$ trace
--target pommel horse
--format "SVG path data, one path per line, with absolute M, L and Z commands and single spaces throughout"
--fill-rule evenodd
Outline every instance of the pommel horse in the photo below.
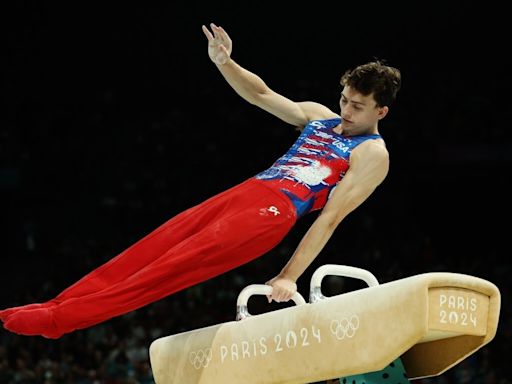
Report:
M 252 316 L 247 309 L 248 298 L 255 294 L 267 295 L 271 290 L 270 286 L 254 284 L 243 289 L 238 296 L 236 320 L 156 339 L 149 348 L 151 366 L 156 384 L 272 384 L 277 383 L 304 384 L 379 371 L 398 359 L 403 364 L 409 380 L 440 375 L 491 341 L 496 334 L 500 310 L 500 291 L 494 284 L 478 277 L 456 273 L 438 272 L 420 274 L 382 284 L 367 270 L 341 265 L 328 264 L 317 269 L 311 279 L 309 303 L 297 292 L 292 299 L 297 305 Z M 322 296 L 321 281 L 327 274 L 363 279 L 369 287 L 330 297 Z

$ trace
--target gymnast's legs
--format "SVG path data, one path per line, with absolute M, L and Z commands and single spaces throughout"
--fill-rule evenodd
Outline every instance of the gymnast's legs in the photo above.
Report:
M 22 310 L 50 307 L 58 304 L 68 299 L 84 296 L 101 290 L 124 280 L 158 258 L 170 248 L 179 243 L 196 232 L 203 226 L 207 225 L 207 220 L 215 220 L 215 215 L 211 215 L 216 203 L 227 191 L 210 199 L 201 204 L 179 214 L 162 225 L 118 255 L 101 266 L 97 268 L 66 289 L 53 299 L 41 304 L 37 303 L 7 309 L 0 312 L 0 320 L 5 321 L 12 313 Z
M 271 190 L 256 179 L 250 179 L 174 217 L 107 263 L 93 271 L 65 290 L 54 299 L 40 305 L 14 308 L 6 316 L 3 310 L 4 327 L 13 332 L 26 335 L 40 335 L 50 338 L 57 338 L 76 329 L 82 329 L 136 309 L 183 289 L 211 278 L 245 263 L 267 252 L 279 243 L 295 223 L 296 217 L 293 205 L 282 193 Z

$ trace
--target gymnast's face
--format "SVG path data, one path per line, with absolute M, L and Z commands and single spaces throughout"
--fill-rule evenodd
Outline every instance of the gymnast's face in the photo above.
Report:
M 378 121 L 384 117 L 388 111 L 388 107 L 379 107 L 376 102 L 372 94 L 365 96 L 349 86 L 345 86 L 341 94 L 340 103 L 340 114 L 342 118 L 341 128 L 344 135 L 374 134 L 378 133 Z

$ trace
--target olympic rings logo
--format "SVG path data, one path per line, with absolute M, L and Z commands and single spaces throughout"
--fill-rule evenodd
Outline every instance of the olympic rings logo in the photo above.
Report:
M 330 328 L 332 333 L 338 340 L 342 340 L 346 337 L 351 338 L 355 335 L 356 331 L 359 327 L 360 322 L 358 315 L 353 315 L 349 318 L 351 319 L 343 318 L 340 320 L 332 320 Z
M 210 348 L 205 348 L 204 350 L 202 349 L 195 351 L 190 352 L 189 356 L 189 360 L 192 365 L 193 365 L 195 369 L 200 369 L 201 367 L 206 368 L 209 364 L 212 359 L 212 349 Z

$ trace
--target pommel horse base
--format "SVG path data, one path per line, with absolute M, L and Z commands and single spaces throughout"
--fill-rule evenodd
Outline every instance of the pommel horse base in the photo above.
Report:
M 252 316 L 247 312 L 247 301 L 252 293 L 267 294 L 270 287 L 258 285 L 248 286 L 241 292 L 237 305 L 237 320 L 157 339 L 150 345 L 150 360 L 156 384 L 271 384 L 275 383 L 304 384 L 381 370 L 397 358 L 401 359 L 410 380 L 440 375 L 491 341 L 496 334 L 500 309 L 500 293 L 497 287 L 487 280 L 464 274 L 438 272 L 421 274 L 379 285 L 374 276 L 368 271 L 342 265 L 326 265 L 319 268 L 311 279 L 310 302 L 306 303 L 299 293 L 294 296 L 295 306 Z M 327 298 L 321 295 L 321 278 L 327 274 L 347 276 L 365 280 L 370 287 Z

